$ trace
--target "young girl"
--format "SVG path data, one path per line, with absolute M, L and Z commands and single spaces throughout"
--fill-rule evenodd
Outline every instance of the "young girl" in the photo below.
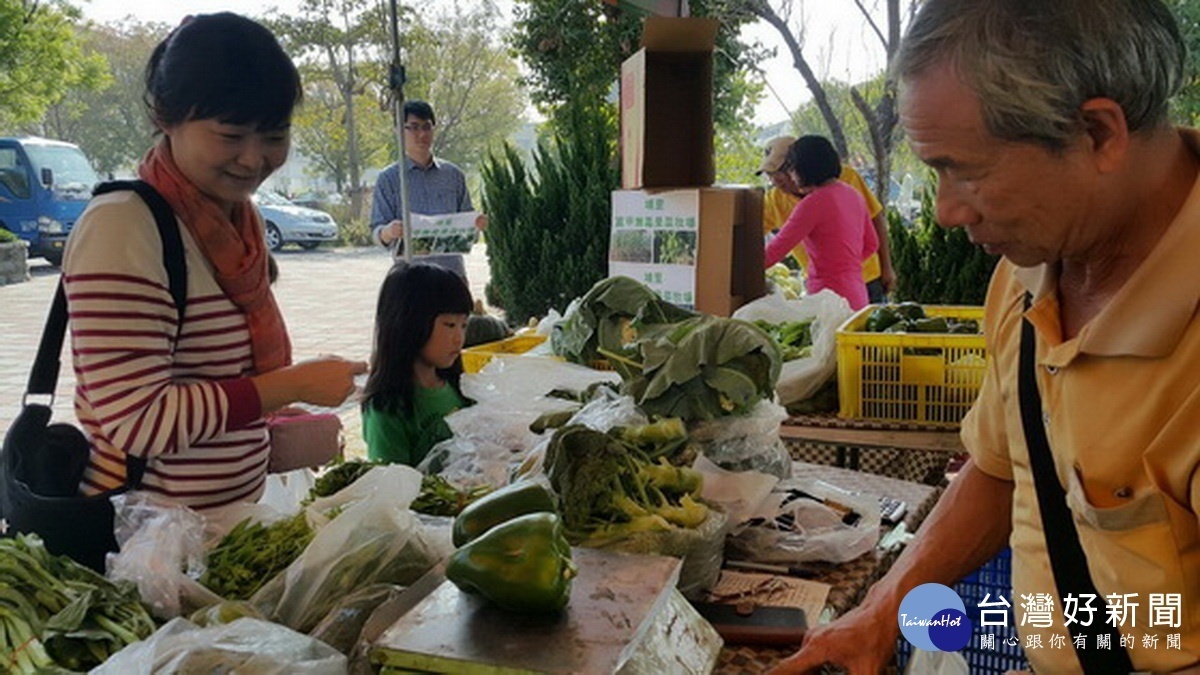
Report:
M 452 436 L 443 417 L 469 403 L 460 391 L 461 359 L 468 319 L 473 305 L 469 289 L 461 277 L 446 268 L 423 264 L 399 264 L 390 271 L 381 288 L 377 308 L 375 341 L 370 373 L 362 396 L 363 432 L 370 460 L 418 465 L 433 445 Z

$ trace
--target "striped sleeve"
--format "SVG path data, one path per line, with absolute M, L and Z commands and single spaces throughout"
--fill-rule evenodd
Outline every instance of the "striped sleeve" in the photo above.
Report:
M 81 217 L 68 243 L 63 275 L 70 319 L 72 357 L 77 377 L 77 400 L 83 401 L 98 435 L 123 453 L 148 457 L 176 453 L 225 433 L 230 414 L 229 396 L 211 369 L 213 363 L 227 363 L 234 374 L 249 369 L 250 353 L 242 316 L 213 297 L 190 295 L 186 325 L 181 328 L 168 290 L 159 237 L 146 208 L 137 198 L 124 195 L 114 200 L 99 200 Z

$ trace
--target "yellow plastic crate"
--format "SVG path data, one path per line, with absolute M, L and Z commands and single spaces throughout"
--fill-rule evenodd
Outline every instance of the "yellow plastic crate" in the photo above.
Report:
M 897 422 L 913 422 L 942 426 L 957 425 L 976 399 L 986 368 L 986 343 L 983 335 L 908 333 L 876 333 L 863 331 L 868 316 L 880 305 L 870 305 L 859 311 L 839 328 L 836 337 L 840 410 L 839 417 Z M 927 316 L 977 320 L 982 325 L 983 308 L 974 306 L 924 306 Z
M 522 335 L 508 338 L 498 341 L 477 345 L 463 350 L 462 355 L 463 370 L 467 373 L 477 373 L 494 357 L 500 355 L 512 355 L 524 353 L 543 343 L 547 339 L 543 336 L 537 335 Z

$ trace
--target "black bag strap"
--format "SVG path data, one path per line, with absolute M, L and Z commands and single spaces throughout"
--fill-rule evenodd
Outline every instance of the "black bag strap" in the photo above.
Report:
M 1042 416 L 1042 403 L 1036 380 L 1036 343 L 1033 325 L 1028 319 L 1023 319 L 1021 338 L 1018 382 L 1021 417 L 1051 566 L 1060 599 L 1069 595 L 1077 597 L 1088 595 L 1104 600 L 1093 583 L 1063 487 L 1058 479 Z M 1093 646 L 1075 650 L 1083 672 L 1088 675 L 1101 673 L 1108 674 L 1134 672 L 1128 650 L 1120 646 L 1120 639 L 1115 627 L 1094 615 L 1087 627 L 1076 621 L 1068 626 L 1072 639 L 1081 635 Z M 1112 648 L 1107 650 L 1095 648 L 1097 635 L 1108 635 Z M 1024 297 L 1026 311 L 1031 306 L 1031 296 Z
M 163 263 L 167 273 L 169 291 L 175 304 L 178 319 L 177 328 L 181 326 L 186 311 L 187 297 L 186 266 L 182 241 L 173 210 L 157 190 L 143 180 L 113 181 L 100 184 L 93 191 L 94 196 L 122 190 L 134 190 L 151 209 L 162 243 Z M 53 396 L 61 366 L 60 356 L 68 322 L 68 314 L 64 286 L 60 278 L 27 385 L 27 393 Z M 126 488 L 135 489 L 140 486 L 146 466 L 146 459 L 126 454 Z

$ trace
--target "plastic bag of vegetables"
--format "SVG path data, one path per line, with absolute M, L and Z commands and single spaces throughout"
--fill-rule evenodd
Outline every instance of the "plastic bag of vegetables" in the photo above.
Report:
M 253 618 L 241 618 L 231 623 L 202 628 L 182 618 L 177 618 L 164 625 L 150 637 L 123 650 L 92 671 L 93 675 L 148 675 L 160 673 L 237 673 L 241 675 L 341 675 L 347 671 L 347 659 L 343 654 L 313 638 L 275 624 Z
M 662 456 L 654 462 L 623 440 L 619 432 L 604 433 L 574 423 L 556 431 L 546 451 L 544 464 L 547 477 L 558 498 L 558 503 L 568 540 L 581 546 L 647 554 L 668 555 L 684 559 L 678 588 L 686 595 L 696 597 L 716 582 L 722 561 L 726 519 L 724 511 L 700 500 L 702 476 L 690 468 L 671 465 Z
M 837 375 L 836 335 L 838 327 L 854 314 L 846 300 L 828 289 L 796 300 L 786 300 L 778 295 L 765 296 L 743 306 L 734 313 L 734 318 L 752 322 L 762 321 L 781 326 L 810 321 L 810 348 L 806 356 L 784 361 L 775 388 L 780 404 L 787 406 L 811 397 L 828 381 Z
M 307 633 L 339 602 L 350 593 L 373 583 L 410 584 L 431 568 L 448 553 L 443 538 L 425 530 L 409 507 L 420 491 L 421 475 L 411 467 L 393 465 L 376 467 L 348 487 L 329 497 L 316 500 L 308 507 L 309 521 L 317 527 L 314 538 L 298 559 L 251 597 L 251 602 L 273 620 Z

